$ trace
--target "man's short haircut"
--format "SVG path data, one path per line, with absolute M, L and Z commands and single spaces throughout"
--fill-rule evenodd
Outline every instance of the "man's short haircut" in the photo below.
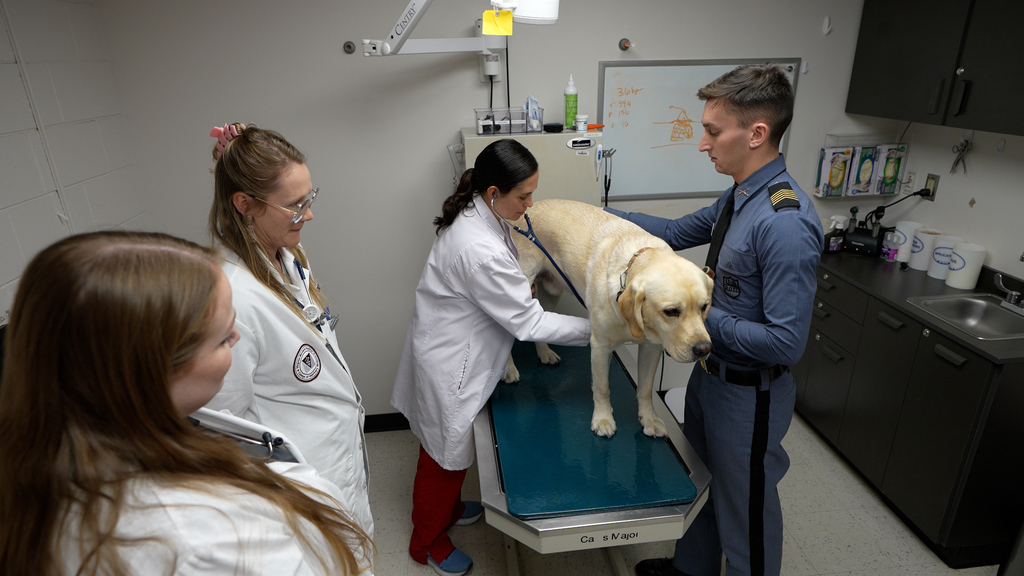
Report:
M 736 116 L 742 128 L 746 128 L 758 120 L 764 120 L 769 127 L 769 142 L 778 147 L 782 137 L 792 120 L 794 103 L 794 90 L 783 69 L 779 65 L 765 64 L 761 65 L 743 65 L 725 74 L 698 90 L 697 95 L 700 100 L 708 101 L 715 100 Z

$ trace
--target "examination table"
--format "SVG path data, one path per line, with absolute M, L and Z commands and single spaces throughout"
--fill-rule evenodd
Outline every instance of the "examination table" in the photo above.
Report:
M 626 565 L 619 546 L 680 538 L 707 500 L 711 476 L 681 432 L 681 427 L 657 394 L 653 397 L 655 412 L 667 423 L 668 439 L 645 437 L 638 420 L 634 383 L 616 353 L 611 360 L 610 381 L 611 400 L 618 429 L 613 439 L 599 437 L 589 429 L 593 406 L 590 382 L 590 348 L 551 346 L 563 358 L 559 366 L 540 365 L 533 344 L 516 342 L 512 354 L 522 378 L 518 384 L 501 383 L 474 423 L 478 471 L 486 522 L 504 533 L 508 576 L 519 576 L 517 541 L 543 554 L 604 547 L 617 575 L 626 576 L 634 572 Z

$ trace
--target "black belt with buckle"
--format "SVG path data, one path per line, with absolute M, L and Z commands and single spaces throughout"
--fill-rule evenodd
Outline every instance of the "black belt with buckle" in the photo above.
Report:
M 788 368 L 785 366 L 776 364 L 770 367 L 758 369 L 755 368 L 747 370 L 735 369 L 728 366 L 725 367 L 724 376 L 725 382 L 745 386 L 757 386 L 761 384 L 762 380 L 761 374 L 767 370 L 768 382 L 771 382 L 778 378 L 785 373 Z M 707 373 L 721 377 L 722 373 L 720 369 L 721 365 L 715 360 L 708 358 L 701 363 Z

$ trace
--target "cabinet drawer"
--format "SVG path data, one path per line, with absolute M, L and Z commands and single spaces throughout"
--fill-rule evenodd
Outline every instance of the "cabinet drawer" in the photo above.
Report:
M 820 299 L 816 299 L 813 307 L 811 324 L 813 329 L 820 332 L 832 340 L 841 347 L 855 354 L 857 353 L 862 327 L 847 316 L 838 312 L 836 308 L 826 303 Z
M 847 316 L 858 324 L 863 324 L 868 298 L 867 293 L 855 287 L 850 283 L 819 267 L 816 276 L 817 286 L 816 297 Z

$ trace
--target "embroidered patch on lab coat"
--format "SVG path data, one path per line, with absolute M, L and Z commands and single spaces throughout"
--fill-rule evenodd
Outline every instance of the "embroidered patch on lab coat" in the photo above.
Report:
M 315 350 L 308 344 L 303 344 L 299 349 L 293 363 L 293 372 L 295 377 L 302 382 L 308 382 L 313 380 L 319 375 L 321 368 L 321 362 Z

